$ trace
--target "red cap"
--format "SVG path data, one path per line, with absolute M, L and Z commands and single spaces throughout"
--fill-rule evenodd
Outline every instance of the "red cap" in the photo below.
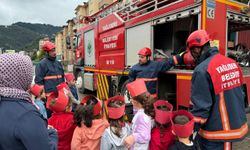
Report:
M 35 84 L 31 87 L 30 92 L 35 96 L 39 96 L 44 87 L 41 85 Z
M 170 119 L 172 114 L 173 106 L 165 100 L 158 100 L 152 105 L 154 105 L 155 115 L 155 121 L 161 124 L 165 124 L 170 122 Z M 170 110 L 168 111 L 161 110 L 157 108 L 159 106 L 165 106 Z
M 46 103 L 47 108 L 48 108 L 55 112 L 62 112 L 66 109 L 66 105 L 67 106 L 69 101 L 68 96 L 67 97 L 63 91 L 58 91 L 58 93 L 56 92 L 53 93 L 48 96 L 47 105 Z M 54 99 L 55 99 L 55 102 L 51 101 Z
M 63 82 L 58 85 L 57 86 L 57 90 L 59 91 L 63 89 L 70 90 L 66 82 Z
M 112 107 L 107 107 L 108 111 L 108 117 L 112 119 L 117 119 L 121 118 L 124 114 L 125 110 L 125 103 L 124 96 L 116 96 L 109 98 L 107 101 L 107 105 L 112 101 L 120 101 L 124 103 L 121 107 L 116 108 Z
M 99 114 L 100 114 L 100 113 L 102 106 L 101 101 L 97 98 L 95 96 L 89 95 L 87 96 L 86 96 L 81 100 L 81 104 L 85 105 L 85 103 L 86 105 L 89 99 L 96 99 L 98 102 L 94 105 L 93 112 L 94 117 L 95 116 Z
M 193 115 L 189 112 L 185 110 L 180 110 L 172 113 L 171 121 L 172 125 L 172 129 L 175 135 L 179 137 L 185 138 L 190 136 L 193 132 L 194 124 L 194 119 Z M 175 124 L 173 120 L 174 120 L 174 118 L 178 115 L 183 115 L 188 117 L 189 118 L 189 122 L 187 122 L 187 123 L 183 125 L 177 124 Z
M 47 52 L 48 52 L 55 48 L 55 44 L 49 41 L 45 41 L 42 47 L 43 50 Z
M 127 84 L 127 88 L 129 92 L 132 97 L 135 97 L 143 93 L 147 92 L 147 87 L 146 89 L 145 81 L 142 79 L 138 79 L 132 82 Z
M 65 78 L 67 82 L 74 80 L 75 80 L 75 78 L 73 74 L 74 73 L 67 73 L 66 75 L 65 73 Z

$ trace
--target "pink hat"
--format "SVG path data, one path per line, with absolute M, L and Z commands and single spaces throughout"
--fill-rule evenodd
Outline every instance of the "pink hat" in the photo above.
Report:
M 112 119 L 117 119 L 121 118 L 124 114 L 125 110 L 125 103 L 124 96 L 116 96 L 109 98 L 107 101 L 107 105 L 112 101 L 120 101 L 124 103 L 121 107 L 116 108 L 112 107 L 107 107 L 108 111 L 108 117 Z
M 170 122 L 170 119 L 172 114 L 173 106 L 165 100 L 158 100 L 152 105 L 154 105 L 155 115 L 155 121 L 161 124 L 165 124 Z M 159 106 L 165 106 L 170 110 L 168 111 L 161 110 L 157 108 Z
M 55 112 L 63 112 L 66 108 L 66 107 L 68 104 L 69 100 L 67 95 L 65 95 L 65 94 L 62 90 L 60 91 L 57 92 L 59 93 L 55 92 L 53 93 L 48 96 L 47 105 L 46 103 L 47 108 L 48 108 Z M 51 101 L 54 99 L 55 99 L 55 101 Z
M 193 115 L 189 112 L 185 110 L 180 110 L 172 113 L 171 121 L 172 125 L 172 129 L 175 135 L 179 137 L 185 138 L 190 136 L 192 134 L 194 126 L 194 119 Z M 177 124 L 174 123 L 174 118 L 178 115 L 183 115 L 188 117 L 189 121 L 188 123 L 187 121 L 187 123 L 183 125 Z
M 30 91 L 34 96 L 39 96 L 44 87 L 43 86 L 43 85 L 34 84 L 31 88 Z
M 70 90 L 66 82 L 63 82 L 58 85 L 57 86 L 57 90 L 59 91 L 63 89 Z
M 147 92 L 147 87 L 146 89 L 145 81 L 142 79 L 138 79 L 132 82 L 127 84 L 127 88 L 129 92 L 132 97 L 135 97 L 143 93 Z
M 89 95 L 87 96 L 86 96 L 81 100 L 81 104 L 83 105 L 87 104 L 88 100 L 92 99 L 96 99 L 98 102 L 94 105 L 93 112 L 94 117 L 95 116 L 99 114 L 100 114 L 102 106 L 101 101 L 97 98 L 95 96 Z
M 67 82 L 74 80 L 75 80 L 75 78 L 73 74 L 74 73 L 67 73 L 66 75 L 65 73 L 65 78 Z

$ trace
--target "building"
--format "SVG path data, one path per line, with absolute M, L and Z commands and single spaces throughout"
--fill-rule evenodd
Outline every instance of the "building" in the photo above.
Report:
M 101 0 L 89 0 L 88 3 L 88 10 L 89 10 L 88 14 L 91 15 L 92 15 L 99 11 L 99 1 Z
M 62 60 L 63 52 L 63 43 L 62 45 L 63 41 L 63 32 L 62 31 L 57 33 L 56 32 L 55 41 L 56 48 L 57 58 L 58 60 Z
M 83 5 L 78 5 L 75 9 L 75 13 L 76 17 L 74 19 L 75 27 L 74 25 L 74 30 L 75 30 L 77 31 L 85 25 L 84 22 L 84 17 L 87 16 L 88 16 L 88 10 L 89 12 L 88 7 L 88 3 L 84 2 Z
M 99 6 L 99 10 L 103 9 L 112 3 L 113 3 L 114 0 L 100 0 L 98 6 L 99 4 L 98 8 Z
M 74 33 L 73 26 L 74 28 L 74 23 L 73 19 L 71 19 L 67 21 L 68 25 L 68 30 L 66 39 L 66 43 L 67 49 L 66 49 L 68 52 L 68 64 L 73 64 L 74 60 Z

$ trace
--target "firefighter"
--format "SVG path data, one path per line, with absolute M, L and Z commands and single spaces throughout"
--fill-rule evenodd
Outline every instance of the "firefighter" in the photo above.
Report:
M 231 142 L 243 140 L 248 132 L 248 128 L 247 123 L 244 105 L 244 95 L 242 90 L 243 78 L 242 71 L 236 62 L 233 60 L 220 54 L 216 47 L 210 47 L 210 40 L 209 36 L 205 30 L 197 30 L 190 34 L 187 40 L 187 46 L 193 57 L 197 65 L 192 76 L 191 100 L 193 104 L 193 107 L 191 111 L 194 116 L 195 124 L 195 131 L 198 131 L 198 135 L 200 142 L 201 150 L 214 150 L 231 149 Z
M 144 47 L 138 51 L 139 59 L 139 63 L 138 63 L 132 67 L 129 73 L 129 82 L 131 82 L 137 79 L 138 78 L 143 79 L 146 83 L 147 88 L 150 94 L 152 94 L 152 96 L 156 98 L 157 97 L 156 92 L 156 87 L 158 74 L 161 72 L 165 72 L 175 65 L 182 63 L 182 59 L 181 55 L 178 55 L 174 56 L 166 61 L 154 61 L 150 60 L 150 57 L 152 53 L 150 48 L 146 47 Z
M 35 72 L 36 76 L 35 77 L 35 83 L 39 85 L 44 85 L 46 96 L 49 96 L 49 94 L 57 90 L 56 86 L 63 82 L 64 82 L 64 72 L 62 64 L 58 61 L 56 59 L 56 55 L 55 46 L 52 42 L 48 41 L 45 41 L 42 47 L 45 52 L 47 53 L 45 58 L 42 60 L 40 62 L 36 67 Z

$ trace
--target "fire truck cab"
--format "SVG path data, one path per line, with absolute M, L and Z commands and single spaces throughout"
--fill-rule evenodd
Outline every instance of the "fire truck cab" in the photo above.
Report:
M 186 49 L 186 39 L 191 32 L 198 29 L 205 29 L 209 33 L 212 40 L 211 44 L 218 47 L 221 54 L 228 55 L 228 41 L 234 40 L 235 43 L 239 43 L 239 37 L 241 32 L 250 31 L 250 17 L 248 13 L 249 7 L 248 5 L 236 2 L 232 0 L 224 1 L 218 0 L 142 0 L 134 0 L 126 4 L 117 2 L 114 3 L 93 15 L 88 17 L 90 21 L 87 26 L 78 31 L 78 46 L 76 50 L 76 67 L 75 71 L 78 85 L 82 91 L 86 90 L 97 91 L 97 95 L 100 99 L 105 100 L 109 97 L 120 93 L 127 97 L 126 85 L 128 81 L 128 74 L 129 70 L 134 64 L 138 63 L 137 51 L 143 47 L 150 47 L 153 51 L 152 59 L 158 61 L 169 57 Z M 158 86 L 158 99 L 166 99 L 172 103 L 176 109 L 183 107 L 189 107 L 190 102 L 192 66 L 178 66 L 170 71 L 159 75 Z M 244 88 L 246 95 L 246 106 L 250 105 L 250 68 L 243 67 L 244 77 Z M 249 33 L 245 38 L 250 38 Z

